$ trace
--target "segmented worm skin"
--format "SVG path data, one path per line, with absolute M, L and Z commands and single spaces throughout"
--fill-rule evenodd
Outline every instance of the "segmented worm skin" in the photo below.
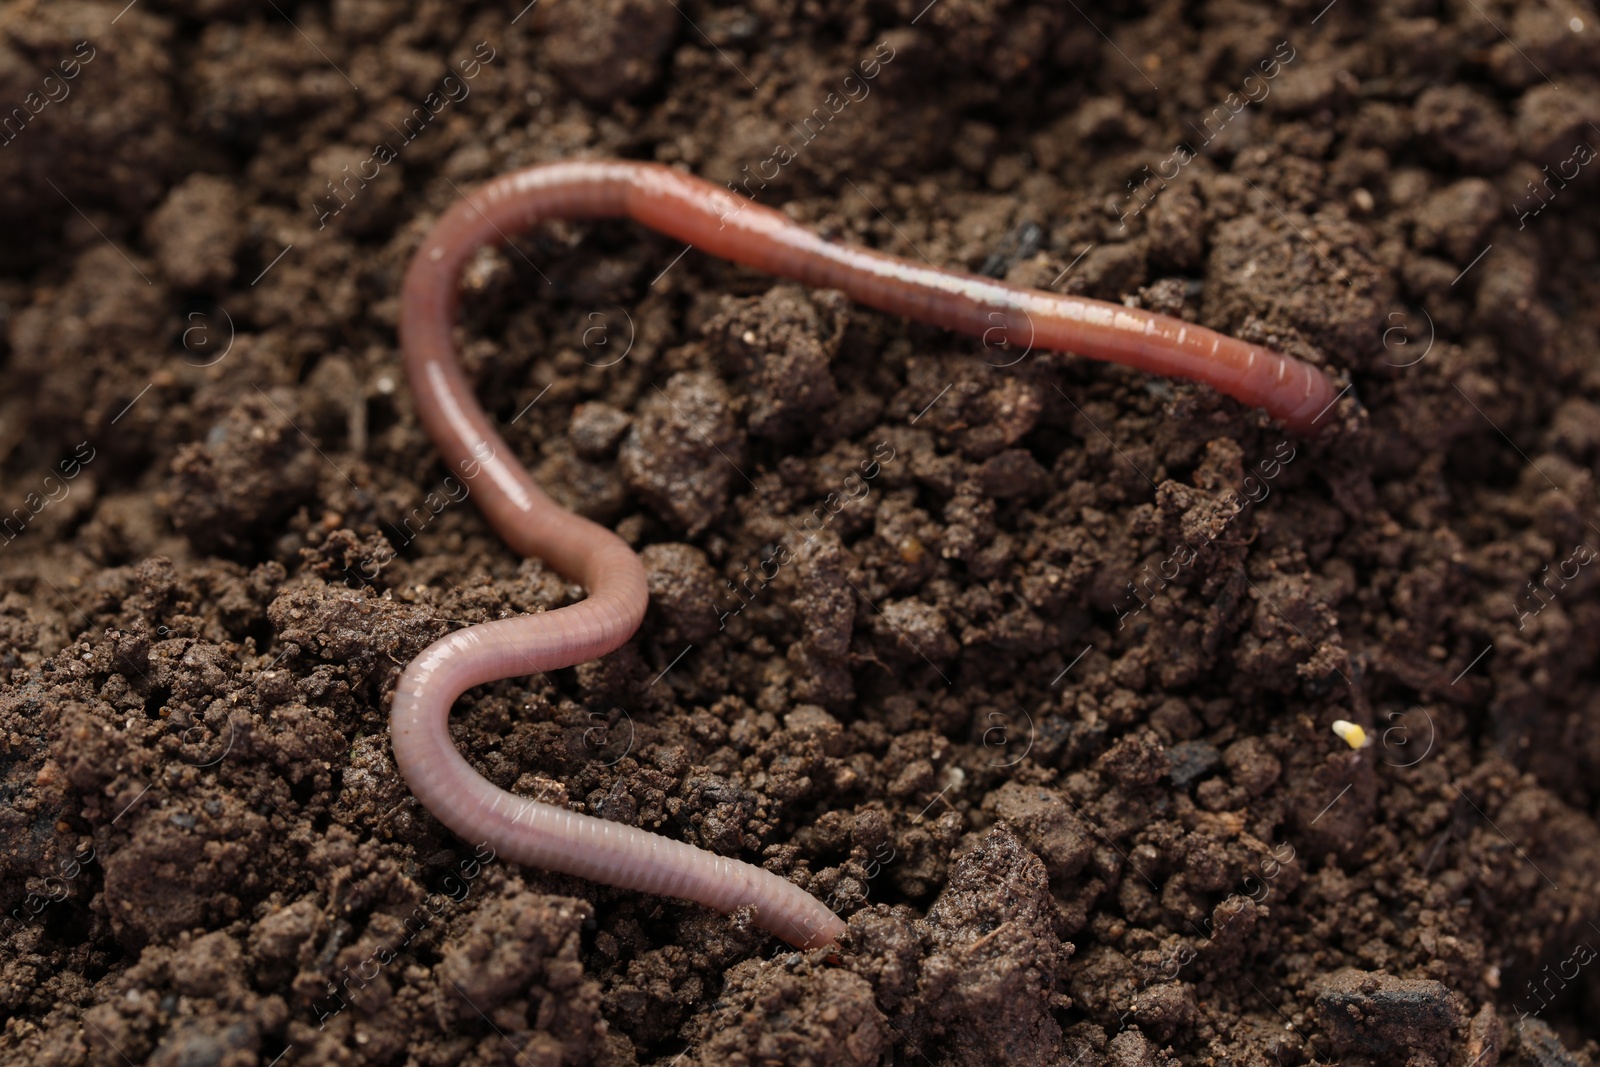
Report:
M 647 598 L 645 573 L 637 555 L 615 534 L 558 506 L 535 484 L 490 423 L 458 366 L 453 338 L 460 268 L 475 250 L 547 218 L 626 217 L 715 255 L 818 288 L 836 288 L 871 307 L 1018 346 L 1060 350 L 1202 382 L 1272 414 L 1292 429 L 1307 431 L 1337 395 L 1325 374 L 1307 364 L 1166 316 L 1083 298 L 1023 289 L 980 277 L 915 265 L 875 251 L 832 244 L 773 210 L 662 165 L 617 161 L 577 161 L 531 167 L 493 180 L 449 208 L 418 249 L 404 280 L 399 334 L 419 416 L 452 471 L 474 471 L 475 497 L 486 518 L 512 549 L 538 558 L 589 590 L 586 600 L 557 610 L 471 626 L 434 642 L 402 673 L 390 717 L 397 766 L 420 802 L 451 830 L 512 860 L 627 889 L 696 901 L 723 912 L 754 904 L 757 924 L 800 948 L 824 947 L 843 933 L 844 923 L 813 896 L 771 872 L 653 833 L 516 796 L 479 777 L 451 742 L 447 719 L 454 700 L 476 684 L 570 666 L 604 655 L 628 641 L 643 619 Z

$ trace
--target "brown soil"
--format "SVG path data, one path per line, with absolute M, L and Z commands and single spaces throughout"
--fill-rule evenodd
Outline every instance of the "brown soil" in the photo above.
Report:
M 1081 5 L 971 0 L 656 5 L 639 0 L 494 4 L 0 2 L 0 213 L 8 230 L 0 274 L 0 1062 L 23 1064 L 1167 1064 L 1588 1064 L 1600 1051 L 1600 826 L 1599 568 L 1600 266 L 1594 149 L 1600 145 L 1600 23 L 1589 0 L 1339 0 Z M 466 187 L 515 166 L 581 155 L 655 159 L 740 186 L 839 240 L 1182 315 L 1323 364 L 1353 384 L 1334 432 L 1308 443 L 1204 389 L 1050 353 L 980 345 L 728 266 L 627 224 L 545 226 L 472 264 L 463 337 L 469 371 L 519 456 L 560 499 L 618 529 L 646 558 L 653 602 L 641 634 L 605 662 L 476 689 L 458 704 L 455 736 L 475 767 L 500 785 L 767 865 L 831 903 L 851 924 L 840 954 L 792 952 L 736 916 L 512 866 L 443 831 L 398 780 L 387 740 L 388 697 L 405 662 L 454 626 L 569 603 L 582 592 L 496 541 L 418 427 L 394 339 L 399 275 L 429 222 Z M 1378 743 L 1355 752 L 1329 730 L 1336 718 L 1360 723 Z M 802 546 L 767 585 L 756 574 L 780 543 Z

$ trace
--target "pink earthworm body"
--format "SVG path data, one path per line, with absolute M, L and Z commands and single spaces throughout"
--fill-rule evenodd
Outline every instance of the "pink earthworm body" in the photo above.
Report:
M 631 890 L 695 901 L 724 913 L 753 904 L 756 924 L 800 948 L 825 947 L 846 928 L 822 902 L 771 872 L 657 834 L 517 796 L 494 786 L 475 772 L 452 743 L 447 722 L 452 703 L 468 688 L 491 681 L 570 666 L 604 655 L 628 641 L 642 621 L 647 601 L 645 570 L 636 554 L 611 531 L 559 507 L 534 483 L 490 423 L 459 368 L 452 336 L 460 269 L 476 248 L 545 219 L 628 218 L 715 255 L 814 287 L 840 289 L 862 304 L 980 337 L 1002 327 L 1010 339 L 1206 383 L 1248 404 L 1261 406 L 1291 429 L 1306 431 L 1337 397 L 1330 379 L 1311 365 L 1170 317 L 1099 301 L 1024 289 L 981 277 L 917 265 L 874 251 L 829 243 L 781 213 L 665 166 L 621 161 L 575 161 L 530 167 L 493 180 L 447 210 L 421 244 L 405 276 L 399 334 L 419 416 L 450 468 L 474 472 L 479 506 L 495 530 L 519 554 L 538 557 L 589 591 L 586 600 L 557 610 L 470 626 L 429 645 L 402 674 L 392 706 L 392 734 L 397 766 L 419 801 L 451 830 L 512 860 Z

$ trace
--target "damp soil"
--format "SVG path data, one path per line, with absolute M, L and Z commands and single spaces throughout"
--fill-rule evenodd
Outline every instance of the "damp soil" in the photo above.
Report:
M 988 0 L 778 3 L 401 3 L 0 3 L 0 214 L 8 231 L 0 265 L 0 1061 L 9 1064 L 1238 1064 L 1587 1065 L 1600 1051 L 1600 826 L 1596 461 L 1600 461 L 1599 24 L 1591 4 L 1494 0 L 1067 5 Z M 419 427 L 394 340 L 401 272 L 431 220 L 473 184 L 517 166 L 581 156 L 657 160 L 741 189 L 839 241 L 1182 316 L 1318 363 L 1351 388 L 1311 441 L 1203 388 L 1030 348 L 1023 337 L 965 340 L 715 261 L 626 223 L 546 224 L 473 261 L 463 281 L 466 370 L 518 457 L 560 501 L 617 529 L 645 559 L 653 601 L 640 634 L 604 661 L 472 690 L 451 725 L 471 765 L 497 785 L 764 865 L 825 899 L 850 925 L 838 953 L 793 951 L 734 916 L 519 867 L 441 828 L 396 776 L 385 715 L 399 671 L 426 643 L 462 625 L 573 603 L 583 590 L 500 545 Z M 1334 720 L 1363 727 L 1367 748 L 1341 741 Z

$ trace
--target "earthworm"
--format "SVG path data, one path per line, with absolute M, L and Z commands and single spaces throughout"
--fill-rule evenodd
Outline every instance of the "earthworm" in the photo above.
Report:
M 642 621 L 647 602 L 646 575 L 638 556 L 616 534 L 557 505 L 536 485 L 495 431 L 458 366 L 453 338 L 460 268 L 477 247 L 544 219 L 626 217 L 709 253 L 817 288 L 839 288 L 861 304 L 982 337 L 1000 328 L 1008 338 L 1205 383 L 1270 413 L 1293 429 L 1307 431 L 1337 397 L 1329 378 L 1311 365 L 1170 317 L 1080 297 L 1056 295 L 908 262 L 876 251 L 831 244 L 779 212 L 662 165 L 619 161 L 573 161 L 529 167 L 494 179 L 447 210 L 422 242 L 404 278 L 399 335 L 419 417 L 449 466 L 483 477 L 476 500 L 492 527 L 520 555 L 536 556 L 588 590 L 587 599 L 557 610 L 470 626 L 432 643 L 403 672 L 392 704 L 391 725 L 397 767 L 418 799 L 444 826 L 513 860 L 630 890 L 691 900 L 725 913 L 752 904 L 756 924 L 802 949 L 830 945 L 845 929 L 843 922 L 812 895 L 771 872 L 657 834 L 510 794 L 477 775 L 453 744 L 447 727 L 451 705 L 466 689 L 486 682 L 574 665 L 606 654 L 628 641 Z

